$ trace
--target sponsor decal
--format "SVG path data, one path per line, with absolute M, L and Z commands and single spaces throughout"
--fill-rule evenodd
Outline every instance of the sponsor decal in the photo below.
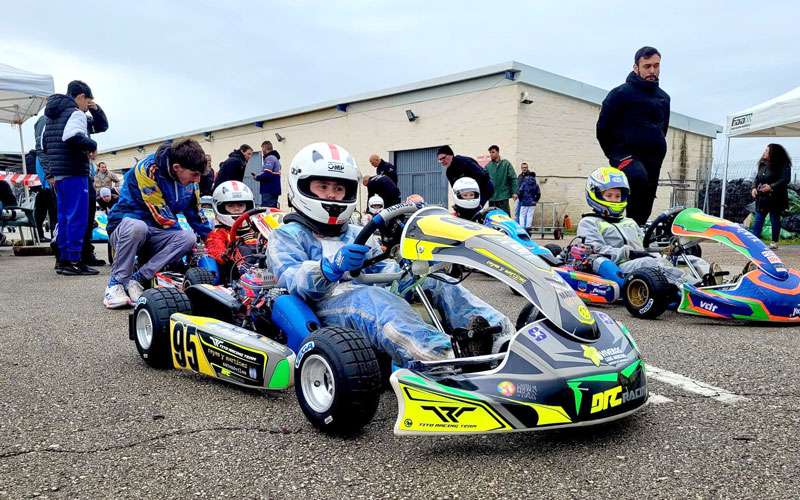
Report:
M 516 387 L 514 383 L 510 381 L 503 381 L 497 384 L 497 390 L 500 394 L 504 396 L 509 397 L 513 396 L 516 392 Z
M 414 424 L 413 423 L 412 419 L 408 418 L 406 418 L 403 423 L 404 426 L 406 427 L 410 427 Z
M 622 390 L 622 386 L 617 386 L 610 389 L 593 395 L 591 409 L 590 413 L 593 414 L 611 408 L 616 407 L 622 404 L 622 400 L 620 394 Z
M 581 303 L 577 308 L 578 313 L 581 319 L 585 320 L 586 321 L 590 321 L 592 318 L 591 314 L 587 307 L 583 304 Z
M 140 296 L 136 303 L 137 307 L 139 305 L 143 305 L 147 303 L 147 298 L 144 296 Z
M 781 263 L 780 259 L 774 251 L 770 250 L 766 250 L 762 252 L 762 255 L 769 263 L 773 264 L 777 264 Z
M 517 383 L 516 386 L 516 398 L 526 399 L 532 401 L 536 401 L 538 394 L 538 386 L 528 383 Z
M 750 127 L 752 120 L 752 113 L 742 115 L 738 115 L 731 118 L 730 131 L 745 129 Z
M 459 423 L 459 419 L 463 414 L 475 411 L 476 408 L 472 407 L 441 406 L 431 406 L 421 406 L 421 409 L 432 412 L 444 423 Z
M 583 357 L 590 360 L 595 366 L 599 366 L 601 361 L 602 361 L 602 357 L 597 349 L 593 346 L 582 345 L 583 351 Z
M 546 339 L 547 335 L 546 331 L 540 326 L 535 324 L 528 330 L 528 333 L 532 338 L 535 342 L 540 342 Z
M 626 356 L 624 350 L 620 347 L 613 347 L 605 349 L 599 351 L 601 358 L 604 362 L 608 364 L 615 365 L 626 360 Z
M 295 368 L 299 368 L 302 360 L 305 354 L 309 351 L 315 347 L 314 341 L 309 341 L 302 346 L 297 355 L 295 363 Z
M 794 307 L 792 313 L 790 314 L 790 318 L 794 318 L 800 316 L 800 305 L 796 306 L 798 307 Z
M 654 303 L 654 299 L 650 298 L 639 310 L 639 314 L 643 314 L 650 310 Z
M 328 171 L 335 172 L 343 172 L 344 170 L 344 165 L 340 162 L 335 162 L 329 161 L 327 166 L 328 170 Z
M 711 302 L 701 300 L 700 303 L 700 308 L 701 308 L 710 312 L 714 312 L 718 309 L 718 305 L 715 304 Z

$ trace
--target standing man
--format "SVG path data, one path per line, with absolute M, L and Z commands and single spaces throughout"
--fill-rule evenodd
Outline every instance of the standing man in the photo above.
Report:
M 97 173 L 97 167 L 95 166 L 96 152 L 94 151 L 89 153 L 90 167 L 88 189 L 88 195 L 87 226 L 84 234 L 81 255 L 81 262 L 89 266 L 105 266 L 105 260 L 97 258 L 95 254 L 95 249 L 92 243 L 92 236 L 95 222 L 97 193 L 94 184 Z
M 231 152 L 228 157 L 221 165 L 214 182 L 214 189 L 224 182 L 234 180 L 242 182 L 244 177 L 246 166 L 253 154 L 253 150 L 248 144 L 242 144 L 239 148 Z
M 252 173 L 253 177 L 260 183 L 259 191 L 261 196 L 261 206 L 265 207 L 278 208 L 278 201 L 281 194 L 281 166 L 279 153 L 273 149 L 271 141 L 264 141 L 261 146 L 262 156 L 262 172 L 259 174 Z
M 526 229 L 532 227 L 535 207 L 540 198 L 540 189 L 536 180 L 535 173 L 529 171 L 528 164 L 523 162 L 521 165 L 522 172 L 518 179 L 517 205 L 518 209 L 517 222 Z
M 499 208 L 510 214 L 509 198 L 517 199 L 517 177 L 513 167 L 509 161 L 501 158 L 498 145 L 493 145 L 488 148 L 491 160 L 486 167 L 495 189 L 493 196 L 490 198 L 489 205 Z
M 369 158 L 370 163 L 376 170 L 376 175 L 385 175 L 391 179 L 398 186 L 398 178 L 397 171 L 396 167 L 392 164 L 383 160 L 380 156 L 376 154 L 372 154 Z
M 666 135 L 668 130 L 670 114 L 670 96 L 659 87 L 660 64 L 661 56 L 657 49 L 645 46 L 636 52 L 632 71 L 628 76 L 625 83 L 611 90 L 603 102 L 596 128 L 597 138 L 611 165 L 623 171 L 626 175 L 630 188 L 627 215 L 642 226 L 649 218 L 656 195 L 661 166 L 666 153 Z
M 215 177 L 215 172 L 212 166 L 212 160 L 211 155 L 207 154 L 205 155 L 206 161 L 207 171 L 201 178 L 199 184 L 200 196 L 210 196 L 213 194 L 213 190 Z
M 59 259 L 56 264 L 56 273 L 64 275 L 93 275 L 99 272 L 80 262 L 84 236 L 88 219 L 90 153 L 96 151 L 97 143 L 89 137 L 90 131 L 99 132 L 106 130 L 108 125 L 104 114 L 94 102 L 91 90 L 86 83 L 77 80 L 69 83 L 66 94 L 53 94 L 48 99 L 45 111 L 46 121 L 42 136 L 43 149 L 46 155 L 49 174 L 54 178 L 57 200 L 59 228 L 57 238 L 57 246 L 59 250 Z M 91 126 L 87 118 L 86 111 L 92 113 L 93 120 Z
M 455 155 L 451 147 L 447 145 L 443 145 L 437 151 L 437 160 L 446 171 L 445 174 L 452 188 L 455 181 L 463 177 L 469 177 L 474 179 L 478 184 L 480 188 L 480 205 L 482 206 L 494 195 L 494 187 L 488 172 L 483 168 L 472 158 L 459 155 Z

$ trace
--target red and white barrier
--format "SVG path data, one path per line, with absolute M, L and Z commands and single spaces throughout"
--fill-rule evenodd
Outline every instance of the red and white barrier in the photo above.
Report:
M 11 173 L 3 171 L 0 171 L 0 180 L 4 180 L 16 184 L 22 184 L 26 186 L 31 187 L 40 186 L 41 184 L 39 177 L 35 174 L 31 174 Z

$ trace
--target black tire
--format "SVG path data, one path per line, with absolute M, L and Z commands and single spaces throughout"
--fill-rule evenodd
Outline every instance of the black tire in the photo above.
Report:
M 216 277 L 214 273 L 206 269 L 197 267 L 193 267 L 188 269 L 184 277 L 183 286 L 183 290 L 186 290 L 189 286 L 203 284 L 214 284 L 216 280 Z
M 518 331 L 526 325 L 540 318 L 541 313 L 533 304 L 529 302 L 522 309 L 519 314 L 515 324 L 515 329 Z
M 381 388 L 381 371 L 374 351 L 366 337 L 358 332 L 340 327 L 326 327 L 313 332 L 305 341 L 298 351 L 298 360 L 295 365 L 295 390 L 301 409 L 309 421 L 317 428 L 324 432 L 334 434 L 350 434 L 358 431 L 372 420 L 377 410 Z M 331 390 L 323 391 L 321 397 L 315 397 L 315 390 L 319 391 L 322 383 L 333 386 Z M 325 401 L 325 393 L 332 394 L 330 401 Z M 321 369 L 324 375 L 312 376 Z
M 654 319 L 658 317 L 664 312 L 671 301 L 675 300 L 677 289 L 675 285 L 669 283 L 662 271 L 656 268 L 644 268 L 635 271 L 627 276 L 623 285 L 622 298 L 625 306 L 633 317 L 645 319 Z
M 138 352 L 144 361 L 150 366 L 157 369 L 169 368 L 172 364 L 170 342 L 170 318 L 173 313 L 191 313 L 191 305 L 187 296 L 182 292 L 173 288 L 154 288 L 145 291 L 134 308 L 131 335 L 135 341 Z M 152 337 L 149 345 L 144 345 L 146 341 L 143 329 L 140 335 L 140 329 L 145 327 L 148 319 L 152 328 Z
M 560 245 L 553 243 L 549 243 L 551 244 L 546 244 L 545 247 L 546 248 L 552 253 L 554 257 L 558 257 L 561 253 L 563 249 Z

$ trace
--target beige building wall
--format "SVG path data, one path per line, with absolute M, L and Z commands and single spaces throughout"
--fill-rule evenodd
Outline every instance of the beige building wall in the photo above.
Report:
M 292 158 L 301 147 L 313 142 L 334 142 L 346 148 L 353 154 L 363 174 L 375 173 L 368 161 L 369 154 L 376 153 L 389 160 L 393 151 L 432 147 L 449 143 L 456 153 L 476 157 L 487 154 L 488 145 L 499 144 L 502 154 L 519 172 L 519 164 L 525 160 L 537 174 L 542 191 L 542 201 L 566 202 L 557 215 L 559 222 L 567 212 L 575 223 L 587 209 L 584 199 L 585 178 L 594 169 L 608 163 L 595 138 L 595 126 L 601 106 L 595 104 L 506 79 L 498 75 L 354 103 L 344 113 L 332 107 L 264 122 L 263 129 L 250 124 L 213 131 L 210 142 L 203 134 L 193 136 L 211 156 L 214 168 L 241 144 L 246 143 L 257 150 L 263 140 L 270 140 L 281 155 L 282 164 L 287 173 Z M 693 189 L 698 169 L 710 164 L 712 154 L 710 138 L 670 127 L 667 138 L 668 150 L 662 170 L 662 182 L 667 181 L 669 172 L 673 180 L 688 179 Z M 158 143 L 144 145 L 143 153 L 134 148 L 99 155 L 114 170 L 131 167 L 135 157 L 141 158 L 157 149 Z M 668 207 L 673 188 L 661 186 L 653 213 Z M 520 104 L 521 91 L 527 91 L 533 99 L 533 104 Z M 412 123 L 407 120 L 405 109 L 411 109 L 419 118 Z M 363 188 L 359 208 L 364 209 L 366 192 Z M 689 203 L 693 202 L 695 194 L 691 191 L 685 193 Z M 284 175 L 282 205 L 285 206 L 286 180 Z M 282 143 L 276 140 L 276 132 L 286 139 Z

